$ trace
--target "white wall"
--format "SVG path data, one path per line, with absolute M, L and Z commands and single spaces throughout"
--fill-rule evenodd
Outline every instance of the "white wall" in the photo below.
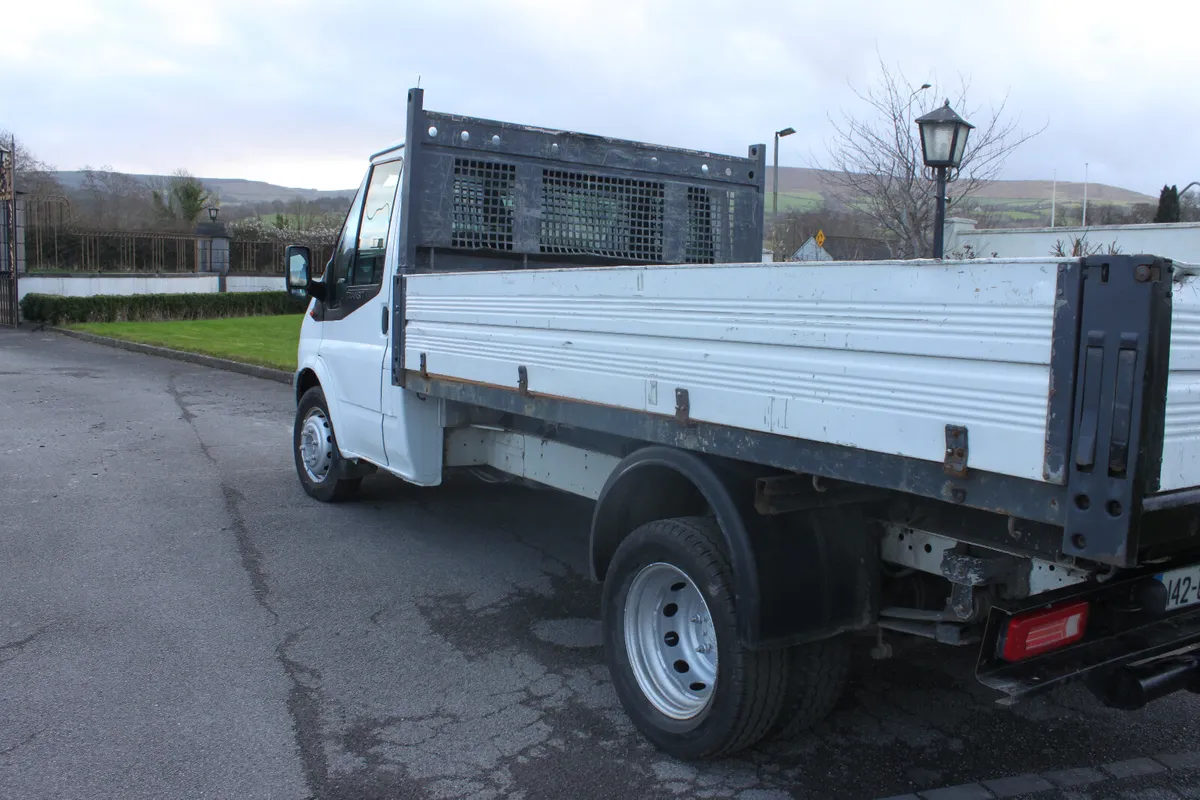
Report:
M 228 275 L 226 279 L 226 287 L 228 292 L 281 291 L 285 290 L 284 276 L 240 276 Z
M 18 280 L 19 298 L 31 293 L 70 296 L 201 293 L 218 291 L 218 277 L 213 274 L 193 274 L 162 276 L 65 276 L 22 274 Z M 282 277 L 278 281 L 282 288 Z
M 22 274 L 19 279 L 19 298 L 31 293 L 70 296 L 205 293 L 219 291 L 218 277 L 214 274 L 191 274 L 148 276 L 116 275 L 54 275 Z M 285 291 L 283 276 L 248 276 L 226 276 L 226 292 Z
M 1100 253 L 1105 254 L 1114 241 L 1122 254 L 1148 254 L 1194 264 L 1200 263 L 1200 223 L 1185 223 L 1043 228 L 1005 229 L 975 229 L 973 220 L 947 219 L 945 251 L 947 256 L 969 243 L 976 256 L 989 257 L 994 253 L 1000 257 L 1045 257 L 1051 255 L 1056 243 L 1061 241 L 1065 251 L 1070 254 L 1073 237 L 1082 237 L 1089 245 L 1101 247 Z

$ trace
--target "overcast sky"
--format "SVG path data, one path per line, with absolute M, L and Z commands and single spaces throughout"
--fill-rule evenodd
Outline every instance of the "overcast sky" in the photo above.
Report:
M 12 128 L 38 155 L 61 169 L 106 165 L 122 171 L 165 173 L 182 166 L 201 176 L 254 178 L 298 187 L 345 188 L 358 184 L 366 155 L 403 137 L 406 90 L 420 79 L 429 109 L 736 154 L 789 124 L 799 131 L 780 146 L 782 165 L 821 166 L 832 131 L 828 116 L 859 109 L 850 86 L 867 87 L 877 78 L 879 55 L 917 84 L 971 78 L 973 105 L 1002 100 L 1026 129 L 1049 128 L 1010 157 L 1003 177 L 1080 180 L 1089 161 L 1091 180 L 1156 194 L 1162 184 L 1200 180 L 1200 13 L 1193 2 L 866 1 L 598 0 L 341 0 L 127 0 L 0 0 L 0 127 Z

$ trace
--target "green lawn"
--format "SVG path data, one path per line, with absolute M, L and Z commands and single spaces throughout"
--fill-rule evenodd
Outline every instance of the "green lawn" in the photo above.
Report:
M 89 323 L 70 325 L 72 329 L 114 338 L 226 358 L 252 364 L 287 370 L 295 370 L 299 332 L 304 315 L 280 315 L 218 319 L 153 322 Z

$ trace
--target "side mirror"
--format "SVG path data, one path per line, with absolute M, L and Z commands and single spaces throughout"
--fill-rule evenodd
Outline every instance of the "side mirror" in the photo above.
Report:
M 300 245 L 288 245 L 285 251 L 286 281 L 287 290 L 290 295 L 299 299 L 309 297 L 309 286 L 311 279 L 310 251 L 308 247 Z

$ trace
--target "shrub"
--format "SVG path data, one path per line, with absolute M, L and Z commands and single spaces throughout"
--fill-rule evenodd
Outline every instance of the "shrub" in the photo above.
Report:
M 149 321 L 203 319 L 304 313 L 308 301 L 294 299 L 285 292 L 242 292 L 234 293 L 107 295 L 84 297 L 70 297 L 30 293 L 20 301 L 22 316 L 29 321 L 56 324 L 95 322 Z

